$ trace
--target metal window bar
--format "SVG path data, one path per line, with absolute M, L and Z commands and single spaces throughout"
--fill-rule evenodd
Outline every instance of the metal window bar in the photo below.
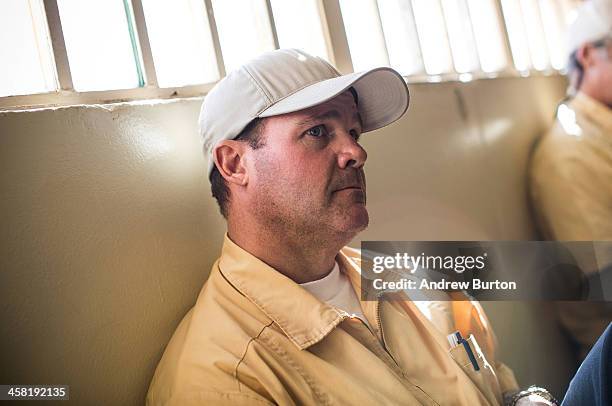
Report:
M 502 26 L 505 36 L 507 39 L 508 45 L 507 45 L 510 49 L 511 56 L 510 63 L 513 70 L 515 72 L 518 74 L 521 72 L 525 73 L 533 70 L 533 63 L 531 59 L 531 55 L 527 43 L 527 48 L 525 53 L 525 57 L 527 62 L 527 69 L 519 72 L 516 66 L 510 40 L 510 33 L 508 29 L 507 19 L 507 15 L 510 11 L 505 9 L 503 5 L 503 0 L 500 0 L 501 8 L 500 8 L 504 25 Z M 519 14 L 520 19 L 519 24 L 520 22 L 520 28 L 525 35 L 525 39 L 526 43 L 528 40 L 526 36 L 526 27 L 521 8 L 520 3 L 517 2 L 516 4 Z
M 138 87 L 145 87 L 145 81 L 139 47 L 137 41 L 137 35 L 135 31 L 135 25 L 132 10 L 128 0 L 123 0 L 123 3 L 127 26 L 128 28 L 128 33 L 130 37 L 130 43 L 135 67 L 138 80 Z
M 139 73 L 139 77 L 144 77 L 144 82 L 141 86 L 157 87 L 158 85 L 152 52 L 149 40 L 148 32 L 142 4 L 142 0 L 131 0 L 131 7 L 127 5 L 127 0 L 124 0 L 129 25 L 133 48 L 135 53 L 135 60 Z M 132 19 L 135 26 L 135 34 L 132 28 Z M 137 38 L 134 38 L 134 33 Z
M 554 17 L 559 25 L 560 23 L 562 27 L 566 26 L 563 12 L 563 7 L 560 1 L 558 0 L 552 2 L 553 7 L 555 10 L 555 15 Z M 554 68 L 552 65 L 552 56 L 550 53 L 550 48 L 549 50 L 549 55 L 551 59 L 551 69 L 558 72 L 564 72 L 565 68 L 561 67 L 560 69 Z M 540 2 L 540 6 L 541 8 L 541 4 Z
M 345 29 L 340 7 L 339 0 L 319 0 L 319 6 L 320 14 L 323 21 L 323 27 L 327 41 L 329 54 L 332 62 L 341 73 L 346 74 L 354 71 Z
M 60 90 L 69 91 L 74 89 L 66 48 L 57 1 L 58 0 L 44 0 L 44 7 L 50 33 L 52 49 L 54 57 L 59 87 Z
M 387 41 L 385 35 L 384 29 L 382 25 L 382 21 L 379 8 L 378 1 L 379 0 L 373 0 L 375 5 L 376 15 L 376 20 L 378 23 L 381 34 L 383 39 L 384 49 L 384 54 L 386 58 L 386 62 L 387 66 L 390 66 L 390 59 L 388 49 Z
M 278 36 L 271 3 L 271 0 L 267 0 L 265 1 L 266 11 L 270 27 L 270 30 L 273 38 L 274 46 L 275 50 L 280 48 L 279 43 Z
M 549 44 L 546 31 L 545 30 L 544 23 L 542 15 L 542 6 L 539 0 L 536 5 L 535 10 L 537 16 L 538 24 L 542 27 L 543 41 L 544 48 L 546 53 L 547 57 L 548 66 L 544 70 L 545 72 L 553 70 L 552 63 L 552 56 L 551 51 L 549 48 Z
M 515 67 L 511 49 L 510 41 L 505 19 L 503 14 L 503 10 L 501 0 L 496 0 L 494 1 L 498 22 L 499 26 L 502 32 L 503 42 L 503 49 L 505 57 L 506 62 L 506 66 L 501 72 L 509 72 L 516 74 L 517 72 Z M 500 72 L 497 72 L 498 75 Z
M 455 58 L 453 53 L 452 44 L 448 27 L 448 24 L 444 10 L 442 2 L 444 0 L 438 0 L 440 11 L 442 15 L 442 18 L 445 37 L 448 45 L 448 51 L 450 55 L 452 63 L 451 66 L 452 71 L 449 73 L 458 75 Z M 471 25 L 471 18 L 470 23 Z
M 225 65 L 222 50 L 220 43 L 214 11 L 212 4 L 212 0 L 204 0 L 205 6 L 208 16 L 209 27 L 215 52 L 217 67 L 219 73 L 219 77 L 223 78 L 226 74 Z
M 518 10 L 520 17 L 521 24 L 525 38 L 525 43 L 527 48 L 526 51 L 526 56 L 529 64 L 527 70 L 530 72 L 536 71 L 533 62 L 530 47 L 529 41 L 530 41 L 529 37 L 527 33 L 527 24 L 526 24 L 522 6 L 519 2 L 518 5 Z M 507 28 L 504 24 L 505 31 L 508 32 Z M 510 45 L 509 38 L 509 33 L 508 36 L 508 42 Z
M 55 106 L 66 106 L 84 104 L 101 104 L 125 102 L 140 100 L 185 98 L 194 97 L 201 97 L 210 91 L 214 85 L 214 83 L 199 85 L 190 85 L 181 87 L 169 88 L 146 87 L 140 88 L 112 90 L 79 92 L 71 91 L 24 95 L 0 97 L 0 111 L 17 110 Z
M 416 16 L 415 18 L 412 2 L 410 4 L 410 19 L 411 19 L 408 23 L 412 24 L 416 36 L 418 48 L 418 55 L 420 59 L 420 67 L 421 67 L 420 71 L 417 75 L 427 75 L 425 69 L 424 59 L 422 50 L 421 39 L 419 35 L 418 29 L 416 25 Z
M 464 0 L 464 6 L 465 6 L 469 21 L 471 38 L 472 39 L 476 56 L 478 69 L 473 72 L 468 72 L 470 73 L 480 75 L 484 75 L 482 68 L 480 53 L 476 40 L 476 34 L 474 29 L 474 25 L 472 19 L 472 13 L 468 4 L 466 0 Z M 507 31 L 504 24 L 503 29 L 506 38 L 507 36 Z
M 441 3 L 442 0 L 432 0 L 438 2 L 439 10 L 440 10 L 443 23 L 444 34 L 447 44 L 447 50 L 451 60 L 451 71 L 434 74 L 428 74 L 425 65 L 425 59 L 423 53 L 423 47 L 422 38 L 419 32 L 419 29 L 417 25 L 417 18 L 415 14 L 415 0 L 409 0 L 411 5 L 411 14 L 413 25 L 414 23 L 416 37 L 419 45 L 419 50 L 421 59 L 421 63 L 423 68 L 422 72 L 415 75 L 409 75 L 413 80 L 415 77 L 417 82 L 439 82 L 453 80 L 458 77 L 455 66 L 455 62 L 447 25 L 446 18 L 443 7 Z

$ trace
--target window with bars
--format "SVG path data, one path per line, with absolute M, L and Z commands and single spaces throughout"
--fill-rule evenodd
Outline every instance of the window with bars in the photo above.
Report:
M 575 0 L 172 0 L 1 0 L 0 9 L 0 108 L 27 105 L 68 104 L 203 95 L 229 71 L 257 54 L 278 48 L 295 47 L 327 59 L 345 73 L 380 66 L 392 66 L 411 81 L 468 80 L 472 78 L 558 71 L 565 66 L 563 33 L 579 1 Z

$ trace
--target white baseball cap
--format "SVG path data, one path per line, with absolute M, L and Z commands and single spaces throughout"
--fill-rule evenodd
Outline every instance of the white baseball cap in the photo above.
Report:
M 281 49 L 263 54 L 230 73 L 218 83 L 214 87 L 205 98 L 200 111 L 199 128 L 203 143 L 203 149 L 208 162 L 208 177 L 214 166 L 212 151 L 219 141 L 233 139 L 254 119 L 273 116 L 297 111 L 320 104 L 335 97 L 351 87 L 358 93 L 358 109 L 363 122 L 363 132 L 371 131 L 385 126 L 399 119 L 407 110 L 409 103 L 409 93 L 405 82 L 401 75 L 391 68 L 383 67 L 361 72 L 342 75 L 331 65 L 321 58 L 315 57 L 296 49 Z
M 612 28 L 612 0 L 591 0 L 585 2 L 579 7 L 575 18 L 568 28 L 566 41 L 568 55 L 570 55 L 584 44 L 602 39 L 611 34 Z

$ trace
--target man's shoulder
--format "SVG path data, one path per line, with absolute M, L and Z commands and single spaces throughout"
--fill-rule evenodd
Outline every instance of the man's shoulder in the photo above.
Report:
M 158 365 L 149 389 L 148 399 L 169 399 L 179 393 L 210 394 L 235 391 L 239 386 L 236 377 L 236 371 L 250 343 L 270 324 L 270 320 L 256 306 L 237 291 L 223 277 L 218 270 L 214 269 L 199 295 L 196 303 L 183 318 L 170 340 Z
M 609 167 L 609 158 L 603 152 L 597 139 L 590 136 L 587 128 L 580 126 L 573 130 L 566 128 L 569 124 L 564 125 L 558 120 L 537 143 L 532 159 L 530 171 L 531 184 L 551 185 L 554 179 L 569 180 L 581 177 L 586 178 L 596 175 L 601 168 Z
M 538 149 L 541 150 L 547 151 L 555 149 L 567 150 L 569 152 L 573 149 L 572 147 L 581 141 L 577 132 L 582 131 L 575 122 L 571 123 L 559 118 L 557 118 L 543 135 L 538 144 Z
M 535 146 L 531 165 L 532 177 L 539 174 L 544 177 L 544 181 L 548 176 L 555 175 L 560 175 L 568 165 L 584 165 L 588 160 L 586 152 L 591 148 L 581 138 L 578 134 L 571 131 L 583 131 L 574 123 L 572 128 L 567 128 L 571 124 L 561 122 L 558 118 L 542 137 L 539 138 Z
M 202 289 L 193 308 L 185 318 L 190 321 L 186 333 L 187 340 L 184 345 L 195 346 L 209 346 L 220 342 L 225 349 L 238 348 L 239 353 L 252 338 L 257 336 L 265 326 L 270 324 L 271 319 L 226 279 L 217 267 L 213 267 L 209 277 Z

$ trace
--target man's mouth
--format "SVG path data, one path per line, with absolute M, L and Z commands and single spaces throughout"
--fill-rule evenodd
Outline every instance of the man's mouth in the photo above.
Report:
M 350 186 L 347 186 L 340 188 L 334 191 L 336 192 L 346 190 L 358 190 L 362 191 L 364 189 L 359 185 L 354 185 Z

